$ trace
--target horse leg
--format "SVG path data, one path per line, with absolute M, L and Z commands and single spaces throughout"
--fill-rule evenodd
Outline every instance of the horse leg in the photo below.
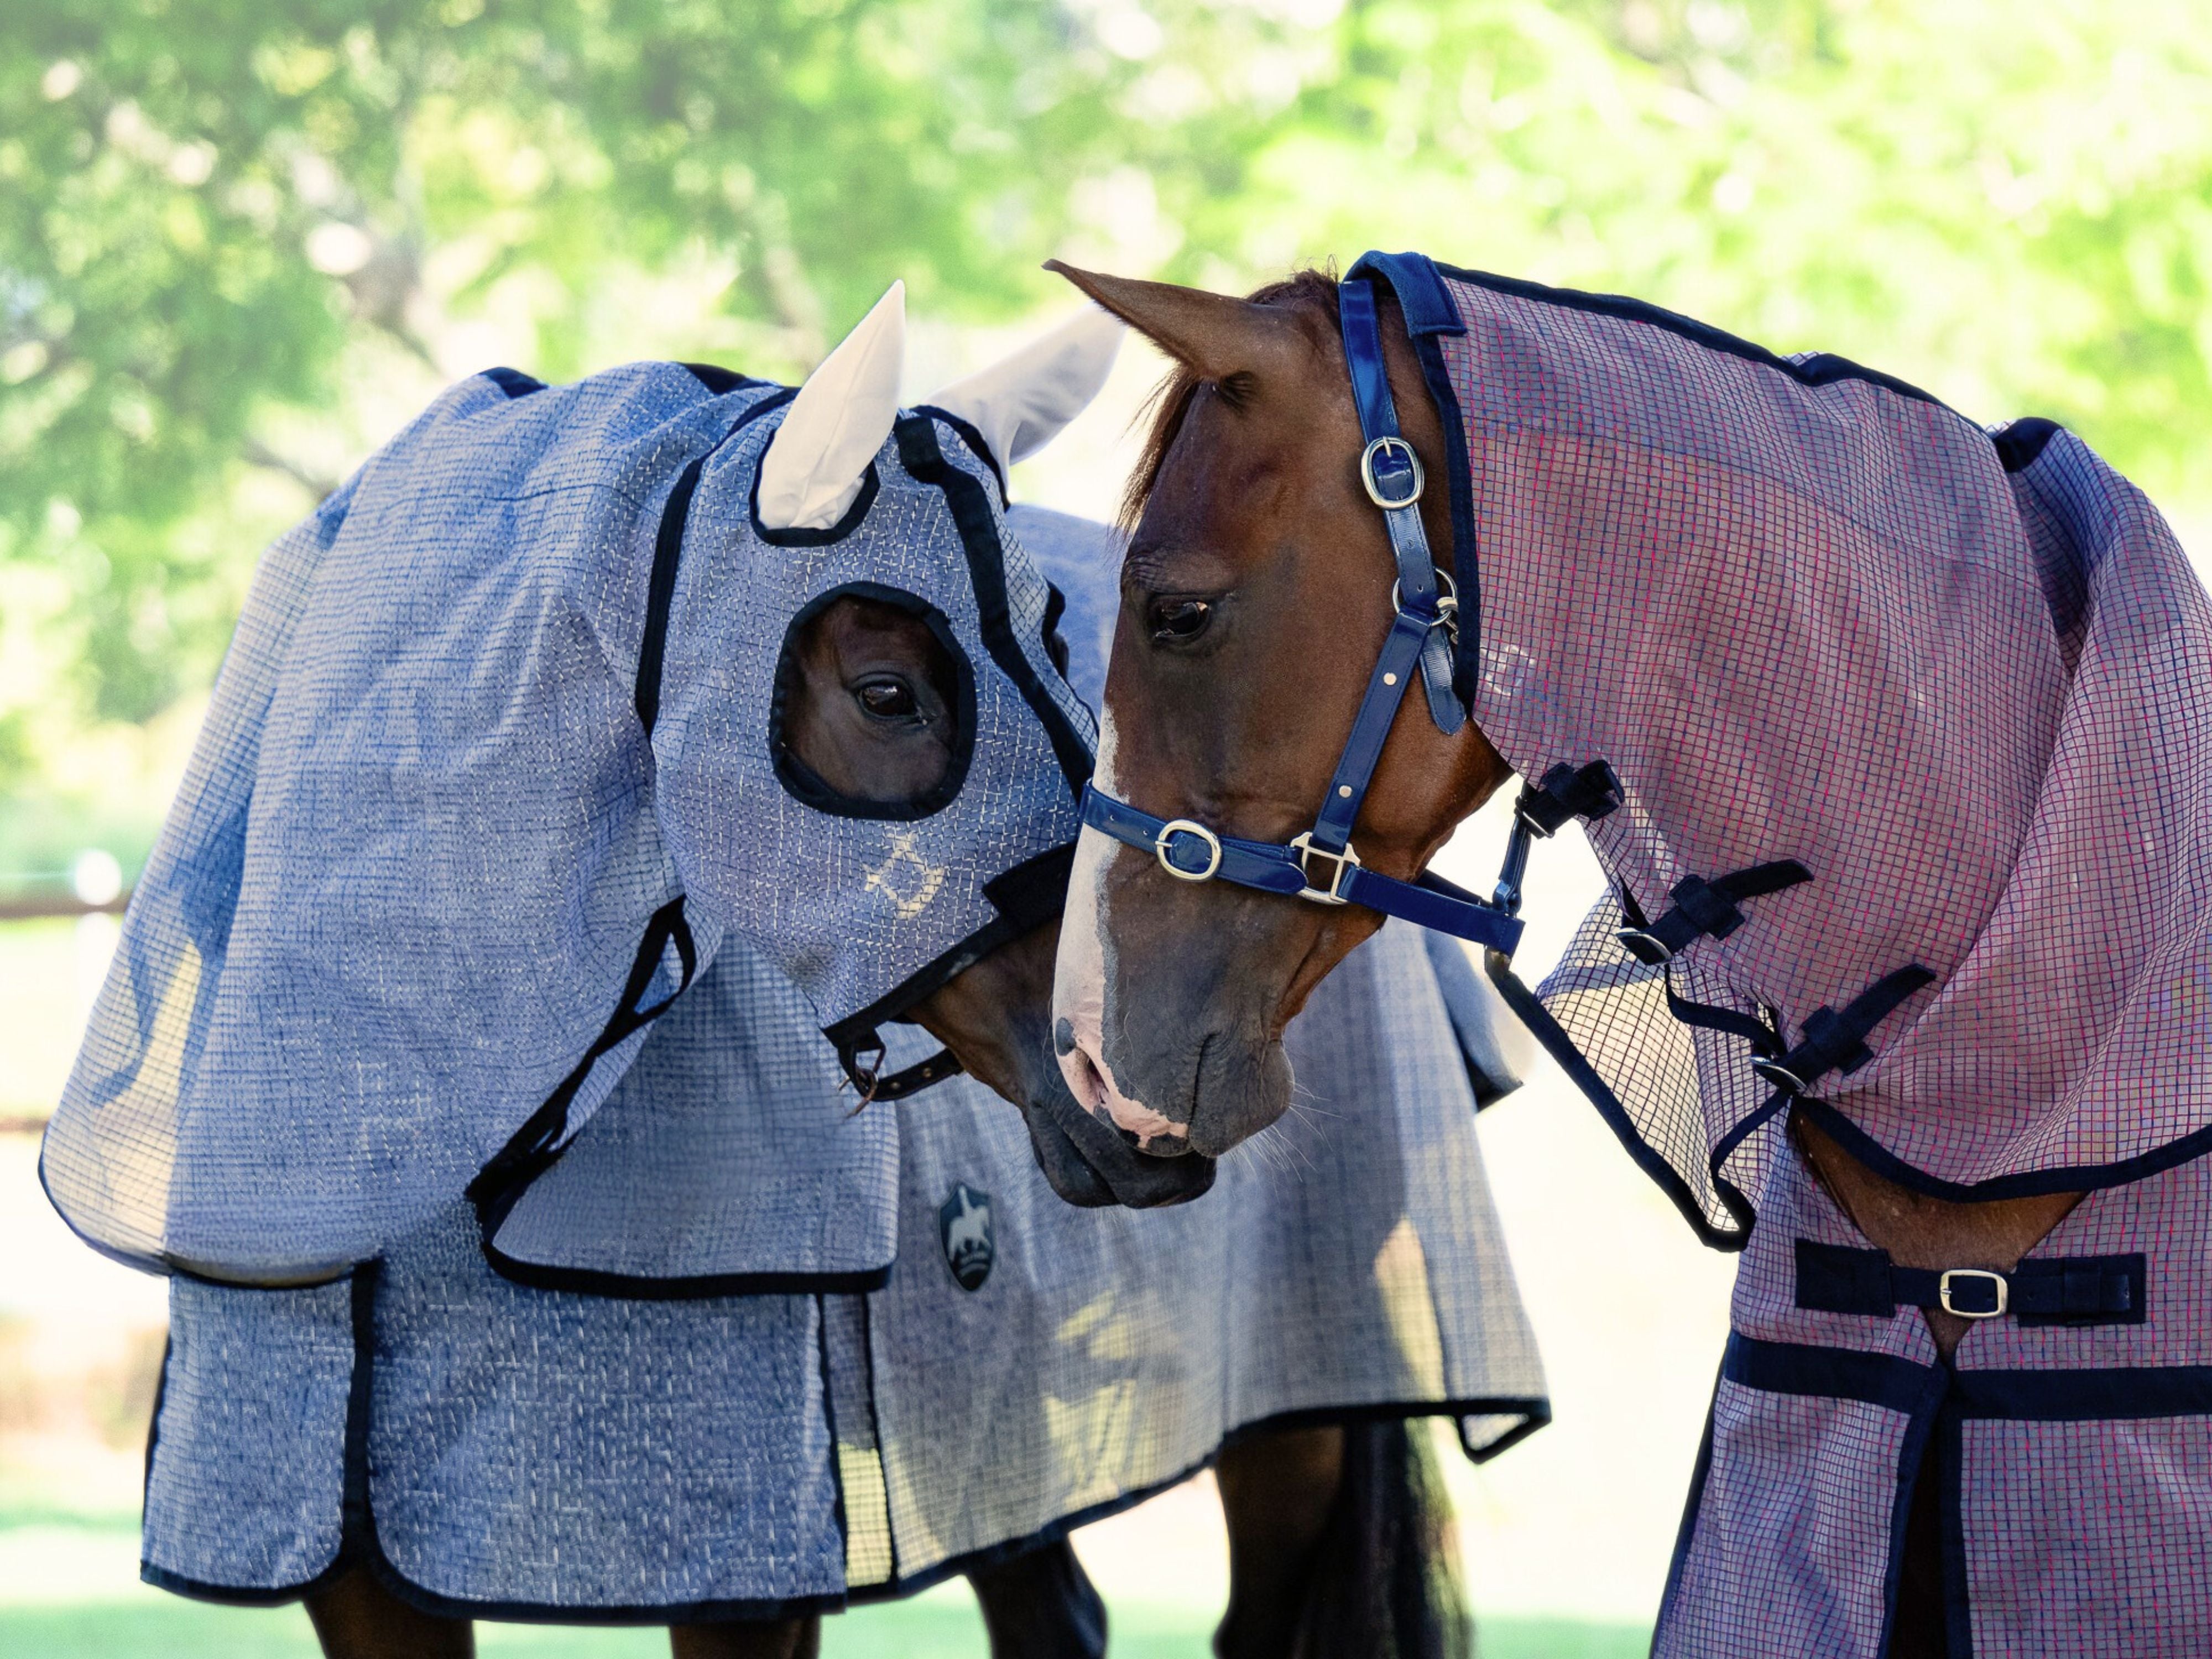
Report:
M 2008 1273 L 2071 1211 L 2083 1194 L 2066 1193 L 1976 1203 L 1942 1200 L 1904 1188 L 1863 1165 L 1816 1126 L 1793 1115 L 1790 1127 L 1795 1146 L 1823 1189 L 1864 1237 L 1900 1265 L 1920 1268 L 1984 1267 Z M 1891 1652 L 1893 1659 L 1943 1659 L 1947 1653 L 1936 1451 L 1932 1440 L 1915 1486 L 1899 1572 L 1899 1598 Z M 1923 1310 L 1939 1353 L 1948 1365 L 1972 1321 L 1940 1310 Z
M 820 1650 L 821 1619 L 817 1613 L 781 1620 L 726 1622 L 671 1626 L 670 1634 L 672 1659 L 817 1659 Z
M 1065 1538 L 968 1574 L 988 1629 L 991 1659 L 1102 1659 L 1107 1650 L 1107 1617 L 1104 1605 L 1070 1545 Z
M 1337 1501 L 1344 1472 L 1346 1431 L 1337 1425 L 1253 1436 L 1220 1451 L 1214 1470 L 1228 1534 L 1231 1582 L 1230 1603 L 1212 1643 L 1219 1659 L 1278 1659 L 1291 1653 L 1304 1607 L 1314 1559 Z
M 399 1599 L 383 1586 L 366 1565 L 356 1565 L 326 1587 L 305 1597 L 306 1607 L 326 1659 L 472 1659 L 475 1650 L 471 1621 L 428 1614 Z
M 1218 1659 L 1466 1659 L 1472 1648 L 1472 1625 L 1465 1608 L 1445 1507 L 1421 1436 L 1401 1419 L 1261 1435 L 1225 1450 L 1216 1467 L 1231 1542 L 1231 1602 L 1213 1643 Z

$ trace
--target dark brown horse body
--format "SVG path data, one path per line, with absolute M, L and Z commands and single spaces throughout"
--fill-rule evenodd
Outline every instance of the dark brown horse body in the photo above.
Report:
M 1394 556 L 1358 470 L 1364 443 L 1340 338 L 1335 283 L 1310 273 L 1242 299 L 1055 268 L 1154 342 L 1178 364 L 1129 503 L 1135 523 L 1103 714 L 1100 786 L 1145 811 L 1279 843 L 1312 823 L 1390 621 Z M 1077 1096 L 1158 1153 L 1220 1152 L 1273 1121 L 1289 1101 L 1280 1035 L 1313 988 L 1381 919 L 1369 910 L 1302 904 L 1243 889 L 1174 880 L 1150 859 L 1087 831 L 1063 928 L 1057 1031 Z M 1792 1139 L 1817 1178 L 1863 1234 L 1905 1267 L 2012 1268 L 2078 1201 L 2078 1193 L 1966 1205 L 1919 1195 L 1874 1172 L 1802 1121 Z M 1447 737 L 1413 697 L 1402 703 L 1357 823 L 1357 848 L 1368 867 L 1410 880 L 1510 770 L 1472 722 Z M 1443 428 L 1389 296 L 1382 336 L 1399 418 L 1430 477 L 1446 477 Z M 1917 1522 L 1909 1544 L 1895 1653 L 1942 1652 L 1936 1537 Z M 1431 548 L 1454 545 L 1446 491 L 1431 487 L 1420 504 Z M 1931 1310 L 1926 1317 L 1947 1361 L 1968 1325 L 1960 1316 Z
M 1467 1623 L 1436 1497 L 1427 1490 L 1425 1449 L 1403 1423 L 1309 1428 L 1253 1436 L 1222 1451 L 1218 1467 L 1231 1557 L 1231 1603 L 1217 1644 L 1223 1659 L 1376 1653 L 1443 1659 L 1468 1650 Z M 939 639 L 911 614 L 849 596 L 815 617 L 799 642 L 800 674 L 787 721 L 796 757 L 848 798 L 896 799 L 927 793 L 952 761 L 943 713 L 952 667 Z M 1016 1102 L 1037 1099 L 1053 1061 L 1048 1034 L 1057 928 L 1048 926 L 987 956 L 910 1012 L 981 1081 Z M 970 1571 L 995 1659 L 1077 1659 L 1105 1652 L 1105 1608 L 1063 1539 Z M 330 1659 L 459 1659 L 475 1651 L 471 1621 L 425 1613 L 399 1597 L 367 1565 L 359 1565 L 307 1600 L 311 1620 Z M 819 1650 L 819 1614 L 672 1627 L 676 1659 L 801 1659 Z M 1131 1157 L 1109 1132 L 1100 1132 L 1115 1155 Z

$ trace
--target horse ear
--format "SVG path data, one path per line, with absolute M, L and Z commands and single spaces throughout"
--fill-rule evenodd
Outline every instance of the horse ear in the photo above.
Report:
M 1010 467 L 1043 447 L 1092 401 L 1106 380 L 1124 332 L 1123 324 L 1103 310 L 1086 307 L 1080 313 L 992 366 L 944 388 L 927 401 L 974 424 L 1002 465 Z
M 895 282 L 872 309 L 816 369 L 795 395 L 761 463 L 757 493 L 760 524 L 768 529 L 827 528 L 837 524 L 857 495 L 869 465 L 890 435 L 896 417 L 905 330 L 902 282 Z
M 1311 356 L 1304 333 L 1284 310 L 1196 289 L 1085 271 L 1053 258 L 1043 265 L 1068 280 L 1100 306 L 1117 316 L 1201 379 L 1218 385 L 1243 375 L 1265 380 L 1273 374 L 1288 375 Z

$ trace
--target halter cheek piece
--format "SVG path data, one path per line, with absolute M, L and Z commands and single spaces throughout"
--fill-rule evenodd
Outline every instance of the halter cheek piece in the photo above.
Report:
M 1400 429 L 1386 372 L 1373 286 L 1354 279 L 1340 287 L 1342 336 L 1364 440 L 1358 472 L 1367 495 L 1383 514 L 1396 567 L 1392 623 L 1313 827 L 1284 844 L 1228 837 L 1190 818 L 1159 818 L 1090 786 L 1083 800 L 1083 823 L 1127 845 L 1152 854 L 1170 877 L 1194 883 L 1213 880 L 1329 905 L 1353 903 L 1480 945 L 1509 958 L 1522 937 L 1519 886 L 1533 836 L 1547 836 L 1571 815 L 1601 816 L 1620 799 L 1620 785 L 1601 760 L 1579 769 L 1561 766 L 1522 794 L 1497 893 L 1487 902 L 1428 872 L 1408 883 L 1368 870 L 1351 844 L 1352 829 L 1400 706 L 1418 670 L 1434 722 L 1447 735 L 1459 730 L 1467 714 L 1451 685 L 1457 605 L 1451 582 L 1435 565 L 1418 507 L 1426 481 L 1418 456 Z

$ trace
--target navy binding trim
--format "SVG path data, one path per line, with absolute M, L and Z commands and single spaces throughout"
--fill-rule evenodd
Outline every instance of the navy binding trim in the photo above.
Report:
M 968 421 L 934 404 L 922 404 L 915 407 L 915 413 L 927 416 L 945 424 L 956 433 L 974 455 L 988 467 L 996 487 L 1000 508 L 1003 512 L 1009 505 L 1007 477 L 1005 466 L 983 438 L 979 429 Z
M 729 392 L 769 383 L 716 365 L 684 362 L 678 364 L 692 374 L 712 395 L 721 396 Z
M 2003 470 L 2009 475 L 2022 471 L 2039 458 L 2051 438 L 2061 429 L 2057 422 L 2042 417 L 2027 417 L 2013 420 L 1990 436 Z
M 1893 1356 L 1820 1345 L 1768 1341 L 1731 1331 L 1725 1350 L 1721 1375 L 1729 1382 L 1759 1391 L 1791 1395 L 1850 1400 L 1914 1415 L 1934 1406 L 1949 1383 L 1946 1369 Z
M 797 391 L 787 387 L 750 405 L 713 446 L 687 465 L 665 501 L 657 531 L 653 561 L 649 578 L 646 619 L 641 637 L 634 702 L 641 721 L 649 736 L 657 719 L 671 609 L 690 503 L 706 459 L 752 422 L 791 401 Z
M 1923 390 L 1898 378 L 1832 354 L 1811 354 L 1800 360 L 1784 357 L 1752 341 L 1649 302 L 1626 296 L 1552 287 L 1528 281 L 1436 263 L 1436 272 L 1454 281 L 1528 301 L 1655 326 L 1706 348 L 1781 372 L 1804 386 L 1816 386 L 1848 380 L 1863 380 L 1911 399 L 1948 410 L 1949 406 Z
M 1680 1174 L 1643 1137 L 1613 1091 L 1595 1071 L 1536 995 L 1512 972 L 1508 957 L 1492 951 L 1486 954 L 1486 969 L 1501 996 L 1571 1081 L 1592 1103 L 1634 1162 L 1662 1190 L 1699 1240 L 1709 1248 L 1732 1254 L 1746 1248 L 1755 1218 L 1733 1184 L 1717 1188 L 1737 1227 L 1732 1230 L 1715 1225 Z
M 483 1254 L 501 1279 L 532 1289 L 631 1301 L 683 1301 L 757 1295 L 859 1294 L 884 1288 L 890 1279 L 891 1263 L 876 1268 L 837 1272 L 749 1272 L 656 1277 L 544 1263 L 514 1257 L 486 1242 Z
M 1043 727 L 1073 795 L 1082 793 L 1094 764 L 1092 754 L 1023 650 L 1013 629 L 1006 590 L 1004 550 L 991 498 L 981 482 L 946 459 L 936 434 L 933 416 L 911 414 L 900 416 L 894 428 L 901 463 L 917 481 L 937 486 L 945 495 L 963 544 L 979 610 L 980 629 L 991 657 L 1013 683 Z M 994 465 L 981 450 L 987 466 Z
M 2134 1183 L 2212 1152 L 2212 1124 L 2144 1154 L 2105 1165 L 2067 1166 L 1992 1177 L 1976 1182 L 1956 1182 L 1930 1176 L 1900 1159 L 1834 1106 L 1810 1097 L 1799 1097 L 1797 1107 L 1853 1157 L 1883 1176 L 1919 1192 L 1953 1201 L 1973 1202 L 2060 1193 L 2078 1193 Z
M 849 581 L 818 592 L 797 611 L 787 626 L 773 678 L 768 726 L 768 744 L 777 780 L 796 801 L 827 815 L 855 819 L 909 822 L 930 817 L 951 805 L 964 786 L 971 764 L 978 724 L 974 667 L 943 611 L 912 592 L 874 581 Z M 835 788 L 792 749 L 788 729 L 791 697 L 799 678 L 801 635 L 824 612 L 846 598 L 877 604 L 917 619 L 946 655 L 954 673 L 948 713 L 953 726 L 946 771 L 933 786 L 911 795 L 887 799 L 848 794 Z
M 2103 1421 L 2212 1414 L 2212 1365 L 2068 1368 L 2045 1370 L 1956 1368 L 1922 1364 L 1899 1358 L 1820 1345 L 1771 1341 L 1731 1332 L 1722 1375 L 1739 1385 L 1770 1393 L 1857 1401 L 1914 1414 L 1929 1405 L 1929 1389 L 1948 1397 L 1945 1408 L 1965 1419 L 2019 1421 Z
M 684 915 L 685 899 L 680 894 L 655 910 L 648 920 L 617 1004 L 602 1030 L 569 1073 L 468 1184 L 464 1194 L 476 1209 L 487 1255 L 498 1229 L 527 1188 L 556 1161 L 566 1149 L 568 1109 L 599 1059 L 659 1018 L 692 982 L 699 965 L 696 945 Z M 640 1006 L 671 947 L 677 952 L 681 973 L 677 988 L 657 1003 Z
M 511 401 L 545 389 L 545 384 L 532 376 L 510 368 L 496 367 L 482 371 L 482 377 L 489 380 L 501 390 Z

